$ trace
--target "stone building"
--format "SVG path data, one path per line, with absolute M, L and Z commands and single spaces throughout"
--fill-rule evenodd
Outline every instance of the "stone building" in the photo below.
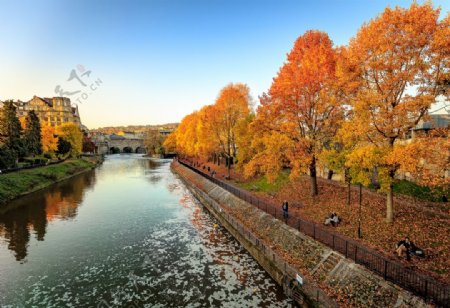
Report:
M 78 124 L 81 128 L 81 122 L 77 106 L 72 106 L 70 99 L 65 97 L 42 98 L 35 95 L 31 100 L 27 102 L 20 101 L 15 102 L 18 117 L 25 117 L 29 111 L 34 110 L 39 118 L 42 125 L 45 124 L 52 126 L 58 126 L 64 123 L 72 122 Z

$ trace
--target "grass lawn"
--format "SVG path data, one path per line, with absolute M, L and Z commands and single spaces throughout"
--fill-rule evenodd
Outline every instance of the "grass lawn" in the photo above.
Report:
M 52 165 L 9 173 L 0 175 L 0 204 L 4 203 L 21 195 L 28 192 L 46 187 L 51 184 L 69 176 L 84 170 L 92 168 L 95 164 L 91 162 L 81 159 L 77 160 L 69 160 L 59 164 Z
M 239 182 L 238 185 L 242 188 L 252 191 L 258 191 L 270 194 L 274 194 L 280 190 L 282 186 L 286 184 L 289 180 L 289 176 L 290 172 L 287 170 L 281 172 L 279 177 L 272 183 L 269 182 L 265 176 L 247 181 L 243 182 Z

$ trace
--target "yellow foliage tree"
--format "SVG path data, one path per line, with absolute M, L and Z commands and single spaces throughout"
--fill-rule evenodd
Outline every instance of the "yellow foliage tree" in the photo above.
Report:
M 353 115 L 351 132 L 358 136 L 358 147 L 349 157 L 349 164 L 357 168 L 372 169 L 376 167 L 378 171 L 378 176 L 382 189 L 387 192 L 386 213 L 387 222 L 392 223 L 394 218 L 393 199 L 393 183 L 396 172 L 402 164 L 405 157 L 394 153 L 399 144 L 398 140 L 404 136 L 424 118 L 431 104 L 442 91 L 439 86 L 448 75 L 449 67 L 449 43 L 448 17 L 441 22 L 439 20 L 440 9 L 434 9 L 430 2 L 420 6 L 415 2 L 408 8 L 388 8 L 379 16 L 361 27 L 355 38 L 350 42 L 342 68 L 342 73 L 353 96 L 351 102 Z M 361 182 L 368 181 L 361 178 Z
M 70 156 L 73 157 L 78 157 L 82 152 L 82 148 L 83 134 L 78 125 L 74 123 L 65 123 L 57 127 L 57 136 L 63 138 L 71 144 Z
M 218 97 L 213 107 L 208 112 L 206 119 L 208 130 L 211 132 L 217 147 L 220 149 L 220 153 L 226 157 L 230 162 L 237 157 L 237 143 L 236 143 L 238 127 L 241 121 L 244 121 L 250 113 L 251 99 L 249 92 L 250 91 L 247 85 L 238 83 L 235 84 L 231 83 L 223 88 L 220 92 Z M 228 170 L 230 170 L 230 163 L 228 163 Z

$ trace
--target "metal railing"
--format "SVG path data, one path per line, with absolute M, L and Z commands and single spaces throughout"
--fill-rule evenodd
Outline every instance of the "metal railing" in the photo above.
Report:
M 386 279 L 406 289 L 432 303 L 439 306 L 446 307 L 450 307 L 450 285 L 439 281 L 429 276 L 414 271 L 397 262 L 391 260 L 371 249 L 366 247 L 355 241 L 340 234 L 334 233 L 315 223 L 299 217 L 294 217 L 290 216 L 287 220 L 283 216 L 283 212 L 276 206 L 254 196 L 242 189 L 220 180 L 213 176 L 195 167 L 194 163 L 178 159 L 178 162 L 217 185 L 228 191 L 239 198 L 255 206 L 278 219 L 282 220 L 290 226 L 320 242 L 360 264 Z

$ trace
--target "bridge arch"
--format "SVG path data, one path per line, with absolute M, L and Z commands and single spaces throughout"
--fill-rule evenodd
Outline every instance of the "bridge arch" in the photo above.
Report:
M 129 146 L 125 146 L 122 151 L 124 153 L 132 153 L 134 152 L 132 147 Z
M 109 151 L 111 154 L 115 154 L 120 153 L 120 149 L 117 147 L 110 147 Z
M 146 149 L 143 147 L 140 146 L 136 148 L 135 153 L 145 154 L 146 153 Z

